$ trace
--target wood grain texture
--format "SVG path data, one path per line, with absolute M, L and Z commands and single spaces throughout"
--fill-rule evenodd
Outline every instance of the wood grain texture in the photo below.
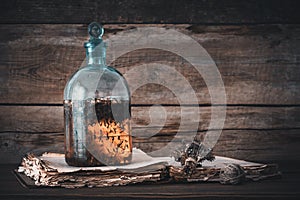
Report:
M 0 7 L 0 23 L 88 23 L 101 20 L 104 23 L 194 23 L 209 24 L 214 23 L 221 24 L 232 23 L 230 24 L 251 23 L 299 23 L 299 13 L 297 9 L 299 5 L 297 1 L 289 0 L 284 1 L 276 0 L 268 0 L 260 1 L 250 0 L 246 2 L 242 2 L 237 0 L 228 0 L 224 1 L 212 0 L 208 1 L 202 0 L 194 0 L 188 1 L 180 0 L 171 2 L 166 0 L 136 1 L 132 0 L 121 1 L 119 0 L 107 0 L 101 1 L 91 0 L 84 2 L 76 0 L 76 1 L 67 0 L 58 2 L 53 0 L 49 1 L 28 0 L 30 1 L 5 0 Z
M 228 156 L 239 159 L 243 159 L 252 161 L 269 162 L 292 162 L 299 161 L 300 157 L 300 148 L 298 144 L 300 140 L 299 129 L 293 129 L 289 130 L 223 130 L 217 144 L 214 148 L 215 155 Z M 64 152 L 64 137 L 63 133 L 22 133 L 6 132 L 0 134 L 0 148 L 1 152 L 0 159 L 0 163 L 19 163 L 21 159 L 26 153 L 31 152 L 38 154 L 45 152 Z M 153 151 L 158 150 L 163 147 L 172 140 L 173 136 L 168 136 L 155 136 L 145 139 L 134 138 L 133 142 L 135 147 L 137 147 L 149 153 Z
M 180 123 L 182 123 L 182 130 L 188 130 L 192 127 L 199 125 L 199 130 L 208 130 L 211 119 L 211 107 L 199 107 L 200 120 L 198 121 L 194 117 L 194 112 L 196 111 L 196 107 L 186 107 L 183 109 L 176 106 L 167 106 L 165 107 L 132 107 L 132 123 L 137 129 L 145 134 L 149 133 L 150 134 L 161 129 L 163 126 L 162 133 L 171 134 L 175 133 L 179 128 Z M 23 132 L 32 133 L 63 132 L 64 129 L 63 124 L 63 108 L 59 106 L 0 106 L 0 122 L 1 120 L 0 132 Z M 300 107 L 253 107 L 235 106 L 233 107 L 227 107 L 227 113 L 225 122 L 223 128 L 228 130 L 249 129 L 287 129 L 300 128 Z M 216 121 L 221 120 L 221 115 L 216 115 Z M 139 132 L 134 132 L 134 135 L 141 136 Z
M 205 48 L 217 65 L 224 82 L 228 104 L 278 104 L 283 105 L 300 104 L 300 71 L 298 59 L 300 55 L 300 25 L 294 25 L 216 26 L 191 25 L 159 25 L 159 27 L 173 28 L 194 38 Z M 30 25 L 14 25 L 0 25 L 0 103 L 5 104 L 15 103 L 32 104 L 61 104 L 63 97 L 63 90 L 68 77 L 78 69 L 85 57 L 82 43 L 87 40 L 86 31 L 86 25 Z M 210 97 L 206 84 L 203 79 L 187 61 L 169 52 L 150 49 L 146 50 L 136 51 L 124 55 L 110 64 L 123 73 L 141 64 L 148 64 L 151 68 L 151 63 L 155 62 L 174 67 L 190 83 L 196 94 L 199 104 L 211 104 Z M 147 84 L 132 94 L 132 104 L 178 104 L 177 96 L 163 86 L 155 84 Z M 106 25 L 106 38 L 127 30 L 134 31 L 136 27 L 143 27 L 152 25 Z M 170 74 L 163 79 L 172 82 L 183 94 L 186 90 L 180 84 L 176 85 L 176 76 Z M 136 84 L 134 77 L 128 80 L 130 85 Z M 113 53 L 114 49 L 108 49 L 108 59 Z M 137 73 L 137 77 L 142 75 Z M 216 91 L 220 89 L 215 87 Z
M 299 132 L 300 128 L 299 115 L 299 107 L 250 107 L 239 106 L 235 107 L 227 107 L 227 115 L 223 131 L 219 140 L 214 150 L 216 154 L 257 161 L 286 160 L 300 159 L 299 150 Z M 63 109 L 59 106 L 0 106 L 0 113 L 1 128 L 0 133 L 0 149 L 3 153 L 1 159 L 3 163 L 8 162 L 18 162 L 25 153 L 30 152 L 41 153 L 47 151 L 63 151 L 64 138 L 63 133 Z M 185 134 L 191 132 L 191 124 L 198 122 L 192 118 L 188 118 L 195 109 L 195 107 L 187 107 L 186 113 L 181 113 L 180 107 L 174 106 L 164 107 L 167 117 L 163 127 L 159 127 L 152 123 L 149 116 L 149 112 L 153 107 L 132 107 L 133 125 L 134 145 L 135 146 L 149 152 L 160 149 L 172 140 L 176 143 L 181 143 L 181 137 L 175 137 L 179 130 L 180 116 L 184 115 L 189 121 L 182 127 L 181 132 Z M 199 136 L 203 138 L 207 134 L 212 134 L 214 130 L 207 131 L 211 115 L 211 111 L 210 107 L 200 107 L 200 120 L 198 132 Z M 158 117 L 163 113 L 153 109 L 153 114 L 154 118 Z
M 263 162 L 274 161 L 282 162 L 283 161 L 295 161 L 299 160 L 299 149 L 298 145 L 299 141 L 299 129 L 292 129 L 288 130 L 223 130 L 213 150 L 216 155 L 226 156 L 240 159 Z M 175 134 L 172 136 L 168 135 L 162 136 L 158 136 L 145 139 L 135 138 L 135 146 L 148 152 L 149 154 L 164 147 L 167 143 L 172 141 L 176 144 L 182 142 L 181 138 L 175 138 Z M 204 132 L 198 132 L 203 138 L 207 135 L 214 134 L 214 131 L 208 131 Z M 159 156 L 159 153 L 158 155 L 154 153 L 154 155 Z

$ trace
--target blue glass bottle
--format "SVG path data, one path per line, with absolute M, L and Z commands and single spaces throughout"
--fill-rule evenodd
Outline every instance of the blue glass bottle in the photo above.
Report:
M 65 142 L 65 159 L 68 164 L 74 166 L 120 165 L 130 163 L 132 155 L 132 146 L 130 120 L 131 107 L 130 106 L 130 92 L 126 81 L 122 75 L 115 69 L 106 65 L 105 59 L 106 51 L 105 43 L 103 42 L 102 37 L 104 30 L 98 23 L 93 22 L 89 25 L 88 30 L 90 36 L 90 40 L 84 44 L 86 51 L 86 63 L 73 74 L 65 86 L 64 95 Z

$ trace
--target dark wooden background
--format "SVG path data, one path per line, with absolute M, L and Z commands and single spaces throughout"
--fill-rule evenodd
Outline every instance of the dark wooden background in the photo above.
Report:
M 129 29 L 146 26 L 173 28 L 194 38 L 204 47 L 216 63 L 224 81 L 227 97 L 227 116 L 222 134 L 214 150 L 216 154 L 255 161 L 285 163 L 297 163 L 300 158 L 300 51 L 300 15 L 298 2 L 289 0 L 281 1 L 240 1 L 236 0 L 224 1 L 213 0 L 187 1 L 168 1 L 164 0 L 138 1 L 128 0 L 90 1 L 42 1 L 32 0 L 26 1 L 10 0 L 0 2 L 0 163 L 19 163 L 22 156 L 28 152 L 41 153 L 45 151 L 54 151 L 63 152 L 63 90 L 69 76 L 76 71 L 85 57 L 83 42 L 87 40 L 87 24 L 93 21 L 102 22 L 106 31 L 105 38 Z M 137 90 L 132 97 L 132 113 L 135 126 L 134 131 L 148 131 L 140 127 L 149 123 L 148 109 L 153 104 L 163 104 L 168 112 L 167 122 L 160 133 L 148 139 L 134 138 L 134 145 L 146 151 L 151 151 L 162 147 L 176 134 L 180 121 L 180 108 L 174 95 L 164 87 L 149 84 Z M 189 64 L 178 56 L 156 50 L 144 50 L 124 55 L 111 65 L 123 72 L 138 64 L 156 62 L 172 65 L 187 78 L 196 92 L 200 103 L 201 117 L 198 134 L 203 134 L 207 131 L 211 112 L 210 98 L 205 83 Z M 194 105 L 190 105 L 191 113 Z

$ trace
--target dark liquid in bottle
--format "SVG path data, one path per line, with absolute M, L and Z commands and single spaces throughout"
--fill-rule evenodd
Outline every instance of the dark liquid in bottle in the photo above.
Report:
M 116 165 L 126 164 L 131 161 L 132 153 L 132 143 L 130 133 L 130 124 L 129 101 L 109 99 L 89 99 L 91 100 L 79 101 L 72 101 L 68 100 L 64 101 L 65 134 L 65 156 L 67 164 L 74 166 L 89 166 Z

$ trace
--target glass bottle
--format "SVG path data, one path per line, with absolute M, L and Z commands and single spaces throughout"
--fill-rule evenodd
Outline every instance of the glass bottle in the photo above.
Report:
M 106 46 L 102 39 L 104 29 L 97 23 L 94 22 L 89 25 L 88 30 L 90 37 L 89 41 L 84 44 L 86 51 L 86 63 L 73 74 L 65 86 L 64 95 L 65 144 L 65 159 L 68 164 L 74 166 L 121 165 L 131 162 L 132 150 L 132 146 L 130 120 L 131 113 L 130 100 L 130 92 L 126 81 L 119 71 L 106 65 Z

